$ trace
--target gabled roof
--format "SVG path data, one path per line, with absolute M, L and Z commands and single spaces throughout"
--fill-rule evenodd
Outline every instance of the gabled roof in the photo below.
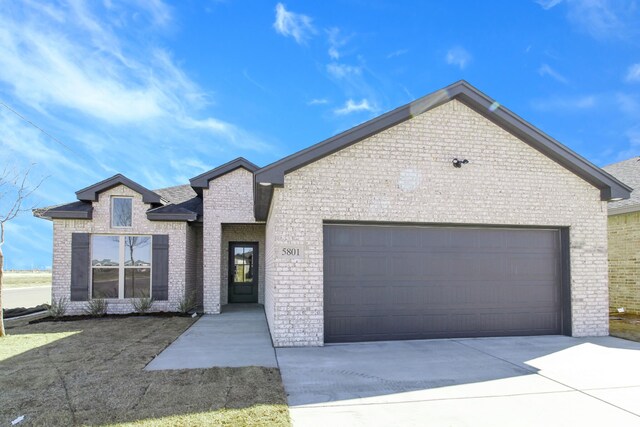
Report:
M 541 131 L 481 92 L 465 81 L 460 81 L 380 116 L 255 171 L 255 182 L 263 185 L 256 185 L 254 206 L 256 220 L 266 220 L 273 192 L 273 186 L 282 186 L 284 182 L 284 175 L 327 156 L 454 99 L 458 100 L 590 183 L 601 190 L 601 200 L 624 199 L 629 197 L 631 188 Z
M 200 195 L 203 189 L 209 187 L 209 182 L 221 176 L 240 168 L 243 168 L 252 173 L 259 169 L 258 166 L 241 157 L 239 157 L 214 169 L 203 173 L 191 179 L 190 180 L 191 187 Z
M 154 221 L 199 221 L 202 217 L 202 202 L 190 185 L 180 185 L 151 191 L 121 175 L 117 175 L 76 193 L 88 198 L 94 194 L 81 194 L 90 190 L 96 192 L 95 197 L 100 192 L 121 184 L 141 193 L 145 202 L 150 203 L 145 200 L 159 200 L 150 204 L 155 206 L 147 211 L 147 219 Z M 92 201 L 81 201 L 32 210 L 35 217 L 48 219 L 92 219 Z M 167 203 L 158 207 L 160 203 Z
M 124 185 L 142 195 L 144 203 L 155 204 L 162 204 L 163 202 L 161 196 L 154 192 L 129 179 L 121 174 L 117 174 L 112 177 L 99 182 L 76 192 L 77 200 L 88 202 L 97 201 L 99 193 L 107 190 L 119 185 Z
M 629 199 L 611 202 L 609 203 L 608 208 L 609 215 L 613 215 L 626 213 L 640 211 L 640 186 L 640 157 L 634 157 L 632 158 L 606 166 L 603 169 L 626 184 L 634 188 Z

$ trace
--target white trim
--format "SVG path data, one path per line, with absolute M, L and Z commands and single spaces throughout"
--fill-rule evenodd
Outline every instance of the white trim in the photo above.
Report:
M 124 240 L 123 236 L 119 236 L 119 262 L 118 285 L 118 299 L 124 299 L 124 261 L 125 257 L 124 250 Z

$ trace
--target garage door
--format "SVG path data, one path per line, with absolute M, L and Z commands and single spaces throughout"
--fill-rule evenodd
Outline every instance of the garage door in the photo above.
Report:
M 561 334 L 561 256 L 560 230 L 450 227 L 379 226 L 362 225 L 324 225 L 324 294 L 325 342 L 337 342 L 463 337 Z

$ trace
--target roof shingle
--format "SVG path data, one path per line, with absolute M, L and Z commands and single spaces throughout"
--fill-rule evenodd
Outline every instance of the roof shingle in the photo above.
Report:
M 627 185 L 633 188 L 630 198 L 618 201 L 610 202 L 608 206 L 610 213 L 619 213 L 628 212 L 636 210 L 640 210 L 640 190 L 636 190 L 640 187 L 640 157 L 635 157 L 606 166 L 603 169 Z

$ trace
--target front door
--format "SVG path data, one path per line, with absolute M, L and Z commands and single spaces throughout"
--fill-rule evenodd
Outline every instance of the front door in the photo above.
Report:
M 229 248 L 229 303 L 258 303 L 258 243 L 231 242 Z

